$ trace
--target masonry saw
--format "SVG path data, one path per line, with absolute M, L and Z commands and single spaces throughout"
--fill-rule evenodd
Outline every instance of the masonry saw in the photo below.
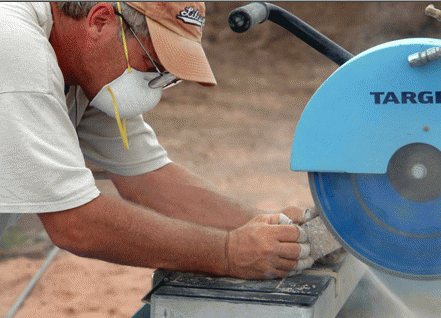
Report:
M 354 56 L 350 53 L 290 13 L 270 3 L 256 2 L 232 11 L 229 18 L 230 27 L 237 32 L 243 32 L 260 23 L 269 20 L 283 27 L 340 66 L 316 91 L 305 108 L 298 123 L 293 141 L 290 168 L 295 171 L 303 171 L 308 173 L 310 189 L 316 206 L 327 227 L 344 248 L 364 263 L 385 273 L 412 280 L 439 280 L 441 276 L 441 91 L 441 64 L 437 59 L 441 57 L 441 40 L 432 38 L 411 38 L 393 41 L 378 45 Z M 441 20 L 441 12 L 431 5 L 426 8 L 426 14 Z

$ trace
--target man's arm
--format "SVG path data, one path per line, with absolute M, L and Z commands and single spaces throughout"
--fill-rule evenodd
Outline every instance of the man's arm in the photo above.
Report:
M 157 170 L 137 176 L 127 177 L 109 173 L 111 179 L 124 199 L 140 204 L 173 218 L 197 223 L 202 225 L 231 230 L 242 226 L 256 216 L 263 212 L 242 205 L 210 189 L 204 181 L 190 172 L 175 163 L 171 163 Z M 302 210 L 292 207 L 282 212 L 296 222 L 302 222 Z
M 85 205 L 73 209 L 59 212 L 39 214 L 40 219 L 51 238 L 56 245 L 77 255 L 89 258 L 95 258 L 124 265 L 177 270 L 188 270 L 208 272 L 225 276 L 227 269 L 226 249 L 227 232 L 220 230 L 169 218 L 136 205 L 106 196 L 102 195 Z
M 301 252 L 301 246 L 296 242 L 300 234 L 298 227 L 283 225 L 277 225 L 279 214 L 261 215 L 239 228 L 230 232 L 170 218 L 122 200 L 100 195 L 99 197 L 82 206 L 66 211 L 38 214 L 53 242 L 58 246 L 79 256 L 98 259 L 125 265 L 185 271 L 203 272 L 217 275 L 259 279 L 285 276 L 298 265 L 297 258 Z

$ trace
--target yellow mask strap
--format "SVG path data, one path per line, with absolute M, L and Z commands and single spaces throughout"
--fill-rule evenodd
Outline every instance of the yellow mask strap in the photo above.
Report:
M 124 27 L 123 28 L 124 23 L 121 16 L 120 17 L 120 21 L 122 28 L 122 37 L 125 54 L 127 60 L 128 66 L 128 73 L 131 73 L 131 68 L 129 62 L 128 52 L 126 40 L 125 38 Z M 121 9 L 120 2 L 117 2 L 117 5 L 119 13 L 122 14 Z
M 113 101 L 114 111 L 115 111 L 115 115 L 119 129 L 123 144 L 125 148 L 125 149 L 129 149 L 128 140 L 126 129 L 126 122 L 124 118 L 122 125 L 120 120 L 119 113 L 117 108 L 116 101 L 115 97 L 109 85 L 106 88 L 110 93 L 112 97 Z
M 112 97 L 115 115 L 122 140 L 125 149 L 129 149 L 128 143 L 128 139 L 126 129 L 126 122 L 124 118 L 122 124 L 121 121 L 118 110 L 115 97 L 112 90 L 111 90 L 110 86 L 105 87 L 110 93 Z M 127 45 L 125 37 L 124 29 L 122 26 L 122 36 L 125 54 L 127 60 L 128 66 L 128 73 L 131 73 L 131 68 L 129 62 Z M 120 4 L 121 3 L 117 2 L 117 5 L 119 13 L 121 14 L 121 9 Z M 121 17 L 120 18 L 121 24 L 123 27 L 123 21 Z

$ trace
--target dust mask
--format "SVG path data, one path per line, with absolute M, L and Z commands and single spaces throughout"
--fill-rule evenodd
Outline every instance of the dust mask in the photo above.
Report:
M 102 111 L 108 115 L 116 119 L 118 123 L 125 147 L 128 148 L 126 144 L 125 125 L 121 124 L 121 119 L 126 119 L 137 116 L 155 107 L 159 102 L 162 95 L 162 88 L 157 88 L 153 89 L 148 86 L 148 82 L 153 78 L 157 77 L 157 73 L 153 72 L 142 72 L 132 69 L 127 69 L 124 73 L 113 81 L 102 88 L 89 104 Z
M 89 104 L 110 116 L 116 118 L 118 112 L 121 119 L 125 119 L 137 116 L 155 107 L 159 102 L 162 95 L 162 88 L 157 88 L 153 89 L 148 86 L 148 82 L 153 78 L 157 77 L 157 73 L 153 72 L 142 72 L 132 69 L 130 73 L 128 69 L 116 79 L 102 88 Z M 117 110 L 113 105 L 114 98 L 117 105 Z

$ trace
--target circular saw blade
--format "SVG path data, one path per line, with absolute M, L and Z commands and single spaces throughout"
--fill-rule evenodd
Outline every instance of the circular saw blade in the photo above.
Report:
M 411 279 L 441 279 L 441 273 L 441 152 L 432 146 L 424 144 L 412 144 L 403 147 L 397 151 L 391 159 L 386 174 L 359 174 L 316 172 L 309 172 L 309 181 L 312 194 L 317 207 L 326 225 L 346 249 L 365 263 L 390 274 Z

